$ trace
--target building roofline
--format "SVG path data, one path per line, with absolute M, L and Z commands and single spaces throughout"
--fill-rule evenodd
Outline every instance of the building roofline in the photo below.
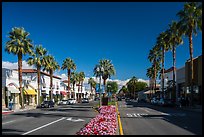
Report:
M 22 69 L 22 73 L 37 73 L 37 70 L 35 69 Z M 41 74 L 43 74 L 49 76 L 51 75 L 45 72 L 41 71 L 40 70 Z M 61 79 L 60 77 L 53 75 L 54 78 Z M 12 69 L 15 70 L 19 70 L 17 69 Z

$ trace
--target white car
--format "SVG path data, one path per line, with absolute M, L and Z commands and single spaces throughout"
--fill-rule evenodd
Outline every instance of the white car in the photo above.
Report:
M 68 104 L 76 104 L 76 100 L 74 99 L 68 99 Z
M 63 100 L 58 103 L 61 105 L 67 105 L 68 104 L 68 100 Z

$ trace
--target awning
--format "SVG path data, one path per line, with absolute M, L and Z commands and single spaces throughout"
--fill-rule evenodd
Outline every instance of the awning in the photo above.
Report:
M 67 95 L 68 94 L 64 91 L 61 91 L 59 92 L 63 95 Z
M 67 86 L 68 86 L 68 83 L 63 83 Z
M 19 93 L 21 92 L 17 89 L 13 87 L 7 87 L 8 91 L 10 91 L 12 93 Z
M 28 90 L 24 90 L 24 94 L 29 95 L 36 95 L 38 94 L 34 91 L 36 90 L 30 89 L 26 89 Z
M 145 92 L 143 93 L 145 94 L 155 94 L 155 91 L 153 90 L 149 90 Z M 156 90 L 156 92 L 159 92 L 161 90 Z

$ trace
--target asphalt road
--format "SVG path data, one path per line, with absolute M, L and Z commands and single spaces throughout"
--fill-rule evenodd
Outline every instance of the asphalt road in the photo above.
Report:
M 88 103 L 78 104 L 72 105 L 68 105 L 58 106 L 54 108 L 39 109 L 31 110 L 4 115 L 2 115 L 2 135 L 76 135 L 76 131 L 77 132 L 87 123 L 98 114 L 97 113 L 92 107 L 92 106 L 98 103 L 96 102 L 92 102 Z
M 202 133 L 202 113 L 198 112 L 194 112 L 181 110 L 174 108 L 155 106 L 148 103 L 136 103 L 136 102 L 128 104 L 123 100 L 124 101 L 118 101 L 118 106 L 120 114 L 123 130 L 124 135 L 198 135 L 196 134 L 201 135 Z

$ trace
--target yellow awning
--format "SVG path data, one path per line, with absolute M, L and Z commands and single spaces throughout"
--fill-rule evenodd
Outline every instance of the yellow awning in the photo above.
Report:
M 29 95 L 36 95 L 38 94 L 34 91 L 36 90 L 30 89 L 26 89 L 25 91 L 24 89 L 24 94 Z

